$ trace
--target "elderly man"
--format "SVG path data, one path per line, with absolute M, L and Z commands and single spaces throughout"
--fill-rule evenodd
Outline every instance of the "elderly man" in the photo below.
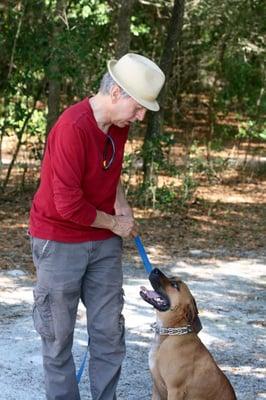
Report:
M 76 400 L 80 399 L 72 353 L 73 335 L 79 299 L 84 303 L 87 311 L 87 327 L 90 340 L 90 357 L 89 370 L 91 391 L 93 400 L 115 400 L 117 385 L 125 352 L 124 321 L 122 313 L 123 303 L 121 254 L 122 250 L 122 238 L 137 234 L 136 227 L 132 211 L 125 198 L 120 182 L 120 177 L 125 143 L 127 139 L 129 126 L 137 120 L 142 121 L 147 109 L 158 112 L 159 106 L 156 99 L 165 80 L 164 75 L 158 66 L 146 57 L 130 53 L 117 60 L 108 61 L 108 71 L 103 77 L 99 91 L 95 96 L 85 99 L 70 107 L 61 115 L 49 134 L 42 165 L 40 185 L 34 197 L 30 214 L 30 231 L 33 257 L 37 273 L 37 282 L 34 292 L 34 303 L 33 316 L 35 327 L 41 337 L 46 392 L 47 400 Z

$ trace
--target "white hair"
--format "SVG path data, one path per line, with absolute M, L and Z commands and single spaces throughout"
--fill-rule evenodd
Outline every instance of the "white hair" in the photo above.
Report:
M 115 85 L 117 85 L 121 90 L 121 95 L 124 97 L 130 97 L 126 91 L 119 86 L 112 77 L 109 72 L 106 72 L 102 78 L 100 85 L 99 92 L 104 95 L 108 95 L 110 92 L 111 88 Z

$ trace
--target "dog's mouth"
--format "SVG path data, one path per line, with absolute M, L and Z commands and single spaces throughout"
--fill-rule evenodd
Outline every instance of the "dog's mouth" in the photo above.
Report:
M 140 291 L 140 295 L 146 302 L 150 304 L 156 309 L 160 311 L 166 311 L 168 310 L 170 306 L 170 302 L 168 296 L 162 291 L 149 290 L 142 286 Z
M 151 272 L 149 276 L 149 280 L 153 289 L 154 290 L 149 290 L 142 286 L 140 291 L 140 295 L 144 300 L 150 304 L 156 309 L 161 312 L 169 310 L 170 306 L 170 299 L 167 294 L 164 288 L 169 282 L 169 280 L 158 268 L 154 268 Z

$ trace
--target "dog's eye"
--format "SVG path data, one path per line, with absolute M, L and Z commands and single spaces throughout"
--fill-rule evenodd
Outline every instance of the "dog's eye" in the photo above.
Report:
M 180 290 L 179 283 L 177 282 L 173 282 L 171 283 L 172 287 L 173 287 L 178 290 Z

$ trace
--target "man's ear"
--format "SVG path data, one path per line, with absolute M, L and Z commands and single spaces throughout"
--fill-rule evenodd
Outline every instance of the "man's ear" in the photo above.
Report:
M 118 99 L 119 100 L 121 96 L 121 90 L 119 86 L 115 84 L 115 85 L 112 86 L 110 92 L 111 99 L 112 103 L 117 103 Z

